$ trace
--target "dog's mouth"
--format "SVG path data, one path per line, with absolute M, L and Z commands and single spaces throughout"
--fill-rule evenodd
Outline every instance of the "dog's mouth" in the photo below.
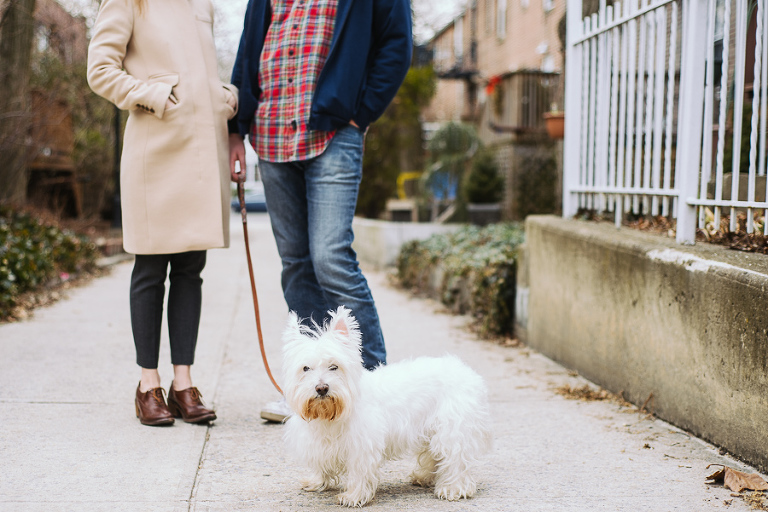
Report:
M 337 419 L 342 413 L 344 409 L 344 404 L 337 396 L 330 396 L 326 394 L 317 396 L 309 399 L 304 405 L 301 412 L 301 417 L 307 421 L 316 419 L 330 421 Z

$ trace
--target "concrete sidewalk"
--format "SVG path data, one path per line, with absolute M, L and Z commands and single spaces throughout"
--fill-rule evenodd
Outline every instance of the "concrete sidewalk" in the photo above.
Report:
M 216 407 L 219 419 L 209 427 L 178 422 L 171 428 L 152 428 L 139 425 L 132 403 L 138 378 L 128 313 L 128 285 L 131 263 L 118 264 L 110 275 L 68 293 L 68 299 L 35 312 L 30 320 L 0 326 L 0 511 L 130 511 L 337 510 L 333 492 L 307 493 L 300 490 L 299 479 L 305 472 L 286 458 L 281 440 L 282 426 L 263 422 L 258 416 L 261 405 L 278 397 L 262 368 L 255 328 L 239 216 L 232 216 L 232 249 L 210 251 L 205 272 L 203 315 L 193 377 L 208 403 Z M 452 503 L 436 500 L 428 490 L 409 485 L 407 478 L 414 461 L 388 462 L 378 493 L 369 510 L 510 511 L 658 511 L 751 510 L 747 503 L 724 488 L 705 485 L 706 464 L 719 463 L 752 472 L 751 468 L 718 453 L 717 449 L 671 426 L 611 402 L 578 402 L 559 397 L 553 390 L 560 385 L 582 386 L 585 381 L 544 357 L 525 348 L 507 348 L 476 339 L 466 327 L 468 319 L 443 313 L 439 304 L 415 298 L 390 286 L 385 273 L 366 273 L 379 308 L 391 363 L 419 355 L 457 354 L 486 378 L 490 391 L 496 445 L 479 473 L 480 487 L 475 499 Z M 276 374 L 280 371 L 280 336 L 287 314 L 279 283 L 280 264 L 265 214 L 250 214 L 249 227 L 268 356 Z M 171 378 L 167 338 L 163 340 L 160 370 L 167 388 Z

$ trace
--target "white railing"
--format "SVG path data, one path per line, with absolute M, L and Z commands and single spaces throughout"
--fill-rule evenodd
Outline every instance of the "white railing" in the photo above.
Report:
M 626 213 L 677 217 L 677 241 L 693 244 L 697 227 L 704 227 L 711 211 L 714 225 L 719 226 L 723 208 L 730 217 L 730 230 L 736 230 L 738 213 L 745 213 L 747 232 L 755 230 L 754 217 L 762 217 L 762 230 L 768 235 L 768 208 L 766 182 L 768 100 L 768 45 L 764 40 L 764 29 L 768 24 L 765 0 L 629 0 L 609 6 L 603 0 L 597 14 L 581 20 L 582 0 L 569 0 L 566 65 L 566 120 L 563 215 L 572 216 L 582 209 L 613 213 L 618 226 Z M 751 89 L 744 79 L 747 65 L 754 69 Z M 748 161 L 741 159 L 742 142 L 749 145 Z M 746 130 L 741 129 L 744 120 L 751 121 Z

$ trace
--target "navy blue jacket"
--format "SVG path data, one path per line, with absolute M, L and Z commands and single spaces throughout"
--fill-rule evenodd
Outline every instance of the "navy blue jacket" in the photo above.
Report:
M 363 130 L 381 116 L 397 92 L 409 68 L 412 54 L 412 31 L 410 0 L 338 0 L 336 20 L 329 54 L 318 79 L 313 98 L 308 126 L 312 129 L 330 131 L 345 126 L 352 120 Z M 239 90 L 239 114 L 229 122 L 229 133 L 248 134 L 256 112 L 261 91 L 258 84 L 260 57 L 271 20 L 270 0 L 249 0 L 240 43 L 231 81 Z

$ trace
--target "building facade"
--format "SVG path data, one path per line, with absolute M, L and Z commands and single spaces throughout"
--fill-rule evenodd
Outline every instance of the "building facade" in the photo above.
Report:
M 436 95 L 422 114 L 427 138 L 447 122 L 461 122 L 474 124 L 483 145 L 494 149 L 498 166 L 505 180 L 505 192 L 502 206 L 504 219 L 523 219 L 528 213 L 551 212 L 559 208 L 560 186 L 558 144 L 547 136 L 543 116 L 546 112 L 562 109 L 564 54 L 565 0 L 472 0 L 464 11 L 432 38 L 427 45 L 433 55 L 433 65 L 439 78 Z
M 558 28 L 565 12 L 565 0 L 473 0 L 465 11 L 435 35 L 428 43 L 433 56 L 433 64 L 440 79 L 435 97 L 424 113 L 424 121 L 439 124 L 451 121 L 480 122 L 487 107 L 494 107 L 498 115 L 487 119 L 502 127 L 520 126 L 519 112 L 513 112 L 538 101 L 546 111 L 552 108 L 551 101 L 543 105 L 544 98 L 559 102 L 562 95 L 560 80 L 564 59 L 563 45 Z M 525 84 L 532 78 L 519 78 L 524 75 L 537 77 L 535 82 L 544 82 L 536 86 Z

